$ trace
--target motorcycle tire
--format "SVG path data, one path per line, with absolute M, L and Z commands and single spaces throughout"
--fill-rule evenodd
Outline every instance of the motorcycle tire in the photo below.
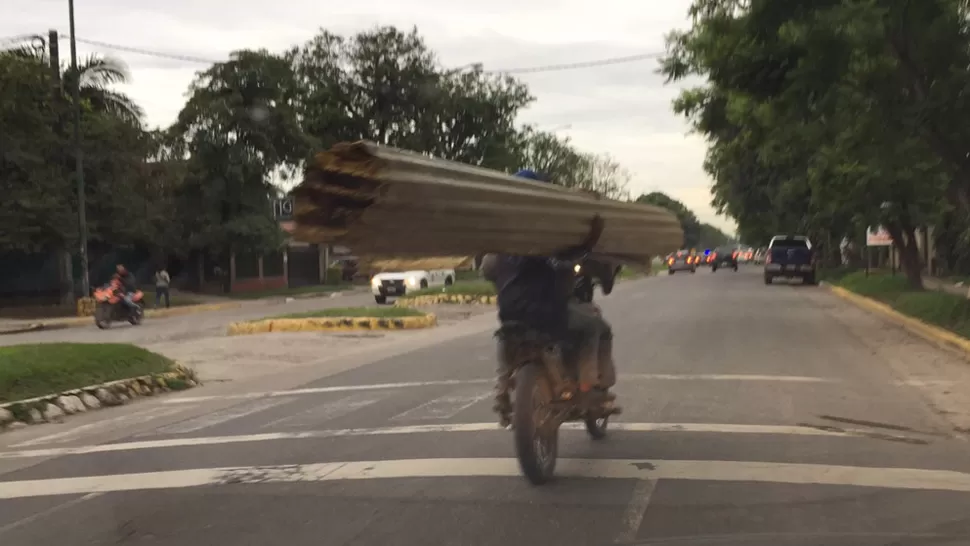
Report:
M 131 325 L 136 326 L 141 324 L 145 312 L 141 309 L 129 313 L 129 317 L 128 320 Z
M 609 418 L 608 414 L 606 417 L 595 418 L 593 417 L 587 417 L 585 420 L 585 425 L 588 435 L 594 440 L 598 440 L 602 439 L 606 436 Z
M 537 363 L 522 366 L 516 373 L 513 407 L 513 418 L 512 422 L 516 452 L 520 468 L 527 479 L 534 485 L 543 485 L 553 477 L 558 449 L 558 422 L 548 422 L 542 427 L 538 427 L 536 421 L 536 407 L 551 400 L 551 386 Z
M 107 311 L 104 306 L 99 304 L 95 307 L 94 316 L 94 321 L 96 326 L 100 329 L 106 329 L 110 327 L 110 320 L 106 317 Z

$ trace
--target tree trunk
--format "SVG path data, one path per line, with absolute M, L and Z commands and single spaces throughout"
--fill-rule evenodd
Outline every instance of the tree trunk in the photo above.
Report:
M 74 304 L 74 287 L 72 265 L 72 254 L 66 249 L 61 249 L 57 251 L 59 279 L 59 288 L 61 304 L 66 306 L 70 306 Z
M 886 227 L 893 239 L 893 244 L 898 253 L 901 268 L 906 278 L 908 287 L 912 290 L 920 291 L 924 289 L 922 278 L 922 268 L 914 228 L 910 226 L 902 226 L 891 224 Z

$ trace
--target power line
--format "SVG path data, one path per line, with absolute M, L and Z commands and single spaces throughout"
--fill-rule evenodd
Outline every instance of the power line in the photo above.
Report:
M 653 52 L 642 54 L 608 58 L 579 62 L 544 65 L 540 66 L 482 70 L 483 72 L 493 74 L 529 74 L 572 70 L 638 62 L 659 58 L 663 52 Z M 77 42 L 98 47 L 160 58 L 203 64 L 215 64 L 221 61 L 196 56 L 158 51 L 81 38 L 77 37 Z M 457 68 L 459 70 L 471 67 L 478 63 L 474 63 Z
M 628 56 L 608 58 L 581 62 L 548 65 L 532 67 L 516 68 L 497 70 L 485 70 L 485 72 L 492 73 L 515 74 L 525 74 L 561 71 L 604 66 L 637 62 L 641 62 L 645 60 L 655 59 L 664 54 L 661 52 L 648 53 Z
M 160 58 L 164 58 L 202 64 L 215 64 L 221 61 L 194 56 L 157 51 L 115 44 L 76 37 L 76 42 L 103 48 L 121 51 Z

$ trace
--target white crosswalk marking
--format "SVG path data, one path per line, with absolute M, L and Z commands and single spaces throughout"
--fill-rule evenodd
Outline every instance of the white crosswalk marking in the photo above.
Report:
M 343 416 L 383 400 L 387 396 L 359 396 L 355 395 L 318 405 L 304 411 L 265 423 L 260 428 L 268 428 L 276 426 L 281 426 L 289 428 L 298 427 L 311 427 L 319 423 Z
M 437 398 L 390 418 L 392 421 L 448 419 L 471 406 L 491 396 L 490 392 L 484 392 L 479 388 L 457 392 Z
M 193 432 L 214 426 L 280 405 L 291 402 L 295 398 L 268 398 L 242 404 L 223 410 L 163 427 L 152 431 L 151 435 L 164 434 L 181 434 Z
M 68 430 L 44 436 L 16 444 L 11 447 L 24 447 L 54 443 L 63 443 L 71 441 L 119 426 L 131 427 L 151 420 L 176 414 L 187 409 L 186 407 L 155 407 L 142 411 L 101 420 L 91 423 L 74 427 Z
M 210 446 L 241 443 L 270 442 L 370 436 L 388 436 L 445 433 L 471 433 L 492 432 L 506 434 L 507 431 L 494 422 L 410 425 L 393 427 L 294 431 L 224 436 L 175 438 L 71 447 L 60 447 L 29 450 L 0 451 L 0 460 L 76 455 L 196 446 Z M 814 436 L 840 438 L 866 438 L 870 431 L 853 429 L 838 431 L 825 430 L 806 426 L 714 424 L 694 423 L 612 423 L 608 426 L 611 432 L 710 434 L 732 434 Z M 565 423 L 561 429 L 565 432 L 585 432 L 584 425 L 577 423 Z
M 59 495 L 171 489 L 208 486 L 309 482 L 408 478 L 503 477 L 520 479 L 521 469 L 514 458 L 455 458 L 333 462 L 294 465 L 206 468 L 123 474 L 0 482 L 0 500 Z M 970 492 L 970 474 L 955 471 L 739 461 L 677 460 L 653 460 L 559 459 L 557 469 L 559 477 L 649 480 L 686 480 L 776 483 L 808 485 L 832 485 L 899 489 Z

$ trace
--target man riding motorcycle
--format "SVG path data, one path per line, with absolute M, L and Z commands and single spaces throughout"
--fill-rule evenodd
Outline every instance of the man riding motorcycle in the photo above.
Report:
M 117 264 L 114 278 L 118 281 L 123 292 L 123 300 L 126 306 L 130 308 L 136 308 L 137 304 L 132 300 L 132 296 L 137 290 L 137 284 L 133 274 L 122 264 Z
M 615 370 L 612 353 L 612 332 L 608 323 L 587 305 L 573 298 L 576 283 L 575 264 L 581 261 L 580 267 L 591 267 L 590 273 L 600 278 L 605 294 L 612 290 L 616 272 L 603 264 L 585 259 L 602 230 L 602 220 L 597 218 L 589 238 L 583 245 L 565 250 L 555 257 L 534 257 L 487 254 L 481 265 L 485 278 L 495 284 L 498 292 L 499 318 L 501 322 L 523 322 L 531 328 L 559 339 L 569 336 L 579 340 L 579 393 L 588 393 L 594 389 L 607 390 L 615 384 Z M 509 356 L 504 345 L 500 345 L 498 377 L 496 389 L 495 411 L 501 416 L 501 424 L 507 427 L 512 410 L 509 387 L 512 370 Z M 522 169 L 516 176 L 534 180 L 541 180 L 536 173 Z M 606 403 L 611 405 L 616 396 L 606 392 Z

